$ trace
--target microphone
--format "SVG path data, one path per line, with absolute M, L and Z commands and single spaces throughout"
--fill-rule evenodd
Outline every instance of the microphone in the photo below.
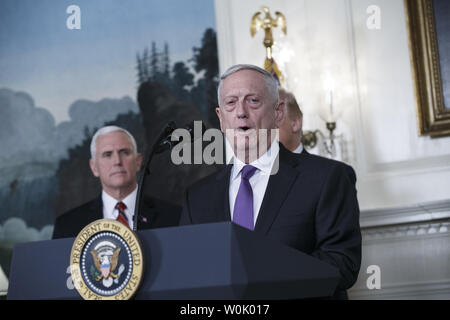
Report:
M 133 219 L 134 223 L 133 230 L 137 231 L 138 218 L 140 222 L 147 223 L 146 219 L 140 215 L 141 204 L 141 200 L 143 196 L 143 188 L 146 176 L 150 174 L 149 166 L 154 154 L 159 154 L 167 150 L 171 150 L 173 147 L 181 142 L 185 143 L 189 142 L 193 142 L 192 138 L 193 132 L 198 131 L 198 123 L 201 123 L 201 133 L 200 138 L 202 138 L 206 129 L 202 121 L 194 121 L 184 127 L 183 129 L 187 130 L 189 137 L 185 142 L 183 138 L 180 142 L 181 133 L 179 136 L 178 132 L 174 132 L 177 130 L 175 122 L 171 120 L 164 128 L 150 151 L 145 157 L 143 170 L 138 183 L 138 190 L 135 205 L 135 213 Z M 177 141 L 172 141 L 173 137 Z M 193 135 L 196 139 L 197 136 Z
M 185 143 L 194 141 L 193 137 L 197 138 L 194 133 L 196 127 L 196 123 L 201 123 L 201 127 L 200 138 L 202 137 L 206 130 L 205 124 L 201 121 L 193 121 L 181 128 L 175 129 L 175 122 L 172 121 L 170 127 L 171 130 L 165 132 L 167 135 L 162 137 L 157 144 L 154 151 L 155 154 L 159 154 L 167 150 L 171 150 L 175 146 L 182 142 Z M 188 141 L 184 141 L 183 135 L 178 132 L 174 132 L 179 129 L 184 130 L 188 133 L 190 137 Z

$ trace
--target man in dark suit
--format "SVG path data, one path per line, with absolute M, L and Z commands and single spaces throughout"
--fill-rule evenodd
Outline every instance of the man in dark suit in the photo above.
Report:
M 102 218 L 118 220 L 132 229 L 134 221 L 135 205 L 137 193 L 137 174 L 142 162 L 142 156 L 138 153 L 134 137 L 125 129 L 114 126 L 107 126 L 98 130 L 92 138 L 90 166 L 94 175 L 99 178 L 103 190 L 101 195 L 95 199 L 72 210 L 58 217 L 55 222 L 53 238 L 75 237 L 85 226 L 94 221 Z M 178 225 L 181 209 L 154 198 L 144 199 L 137 222 L 137 230 Z
M 359 210 L 355 187 L 356 177 L 352 168 L 340 162 L 312 155 L 304 151 L 300 154 L 293 154 L 276 141 L 276 134 L 270 132 L 260 135 L 261 131 L 278 128 L 283 118 L 284 107 L 283 101 L 279 101 L 277 84 L 269 73 L 262 69 L 251 65 L 237 65 L 227 70 L 221 78 L 218 91 L 219 108 L 216 109 L 222 130 L 233 153 L 233 163 L 224 168 L 217 173 L 207 177 L 187 189 L 180 224 L 195 224 L 225 221 L 230 221 L 309 254 L 338 268 L 341 276 L 334 298 L 347 298 L 346 289 L 350 288 L 356 281 L 361 261 L 361 237 L 359 223 Z

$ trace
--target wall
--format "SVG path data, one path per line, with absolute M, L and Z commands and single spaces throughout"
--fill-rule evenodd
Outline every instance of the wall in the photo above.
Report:
M 323 85 L 326 78 L 331 77 L 334 83 L 334 103 L 341 113 L 337 130 L 346 148 L 340 158 L 354 167 L 358 176 L 357 184 L 364 243 L 363 263 L 359 280 L 352 293 L 353 298 L 409 298 L 416 297 L 429 298 L 450 297 L 450 284 L 449 259 L 450 238 L 447 227 L 450 217 L 450 137 L 435 139 L 418 136 L 417 104 L 413 87 L 404 4 L 402 0 L 338 0 L 226 1 L 215 0 L 220 70 L 237 63 L 252 63 L 262 66 L 265 55 L 262 30 L 252 39 L 249 30 L 251 16 L 264 4 L 273 12 L 280 11 L 286 16 L 288 32 L 284 37 L 278 29 L 273 33 L 277 43 L 274 54 L 287 79 L 285 86 L 300 99 L 304 113 L 304 129 L 325 128 L 320 116 L 328 94 Z M 381 265 L 382 286 L 389 289 L 369 292 L 365 286 L 367 265 Z M 369 29 L 366 24 L 372 13 L 366 11 L 372 4 L 380 8 L 380 29 Z M 437 270 L 427 269 L 426 261 L 432 261 L 443 268 Z M 410 296 L 410 292 L 419 288 L 423 295 Z M 442 286 L 439 295 L 434 291 L 435 285 Z M 399 260 L 393 263 L 389 256 L 395 256 Z M 382 238 L 371 238 L 375 232 Z M 438 223 L 440 227 L 424 227 Z M 422 262 L 411 266 L 417 258 Z M 413 268 L 422 268 L 424 272 L 419 272 Z M 386 236 L 392 233 L 400 236 Z

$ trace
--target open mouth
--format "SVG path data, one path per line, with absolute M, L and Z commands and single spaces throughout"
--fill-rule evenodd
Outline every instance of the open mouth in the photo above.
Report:
M 246 126 L 242 126 L 238 127 L 238 132 L 240 132 L 244 133 L 248 132 L 253 128 Z

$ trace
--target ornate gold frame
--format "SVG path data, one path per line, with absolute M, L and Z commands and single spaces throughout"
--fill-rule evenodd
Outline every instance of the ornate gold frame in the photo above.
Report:
M 450 109 L 446 109 L 444 103 L 443 90 L 441 78 L 440 64 L 435 24 L 435 20 L 432 0 L 404 0 L 409 34 L 409 38 L 410 50 L 418 112 L 419 134 L 423 136 L 440 137 L 450 135 Z

